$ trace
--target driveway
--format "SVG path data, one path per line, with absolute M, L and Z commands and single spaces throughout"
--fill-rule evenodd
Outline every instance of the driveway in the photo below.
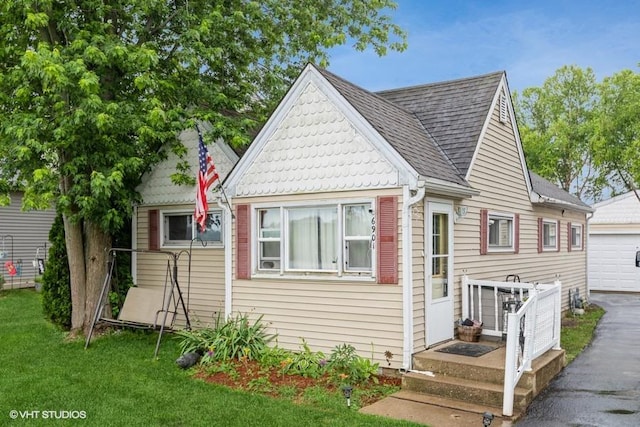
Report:
M 640 294 L 604 294 L 592 293 L 590 301 L 605 308 L 607 312 L 601 320 L 596 330 L 595 338 L 591 345 L 570 364 L 533 402 L 522 419 L 516 423 L 516 427 L 563 426 L 583 427 L 624 426 L 640 427 Z

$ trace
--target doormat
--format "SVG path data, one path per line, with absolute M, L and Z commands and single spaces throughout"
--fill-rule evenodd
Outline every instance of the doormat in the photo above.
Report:
M 488 353 L 496 349 L 496 347 L 485 345 L 472 343 L 468 343 L 458 342 L 443 348 L 434 351 L 441 352 L 451 354 L 474 357 L 478 357 Z

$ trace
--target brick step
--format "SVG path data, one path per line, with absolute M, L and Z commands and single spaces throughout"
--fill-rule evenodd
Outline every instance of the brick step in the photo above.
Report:
M 462 402 L 472 402 L 477 405 L 501 408 L 503 401 L 503 386 L 498 384 L 469 380 L 464 378 L 435 374 L 432 376 L 412 372 L 403 375 L 402 384 L 402 389 L 419 393 L 441 397 Z M 519 411 L 524 410 L 533 399 L 533 390 L 520 387 L 516 387 L 514 394 L 514 410 Z

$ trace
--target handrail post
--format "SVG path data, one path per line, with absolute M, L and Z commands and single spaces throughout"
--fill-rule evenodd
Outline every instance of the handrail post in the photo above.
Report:
M 562 289 L 561 282 L 558 278 L 554 283 L 556 286 L 556 292 L 554 308 L 554 338 L 553 350 L 560 350 L 561 348 L 560 342 L 561 328 L 561 298 L 562 294 L 561 289 Z
M 527 372 L 532 370 L 532 363 L 534 352 L 534 345 L 536 340 L 537 330 L 537 312 L 538 308 L 539 294 L 536 289 L 532 289 L 529 293 L 529 298 L 534 298 L 532 305 L 529 309 L 526 317 L 531 317 L 525 320 L 525 355 L 525 364 L 524 368 Z M 527 323 L 529 327 L 527 328 Z
M 503 397 L 503 415 L 509 417 L 513 415 L 514 395 L 515 381 L 517 342 L 517 328 L 519 323 L 517 314 L 513 313 L 507 313 L 507 337 L 505 363 L 505 373 Z
M 465 273 L 462 277 L 462 318 L 464 319 L 469 318 L 469 278 Z

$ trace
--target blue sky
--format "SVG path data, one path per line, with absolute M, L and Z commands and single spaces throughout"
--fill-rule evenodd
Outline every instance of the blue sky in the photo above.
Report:
M 328 69 L 346 79 L 369 90 L 379 90 L 467 77 L 502 70 L 506 71 L 511 90 L 522 91 L 526 87 L 539 86 L 562 65 L 576 65 L 583 68 L 591 67 L 599 80 L 624 69 L 640 70 L 640 0 L 554 0 L 507 1 L 502 0 L 397 0 L 398 8 L 393 13 L 394 21 L 408 32 L 408 49 L 401 53 L 393 52 L 381 58 L 371 51 L 360 52 L 344 47 L 333 50 Z

